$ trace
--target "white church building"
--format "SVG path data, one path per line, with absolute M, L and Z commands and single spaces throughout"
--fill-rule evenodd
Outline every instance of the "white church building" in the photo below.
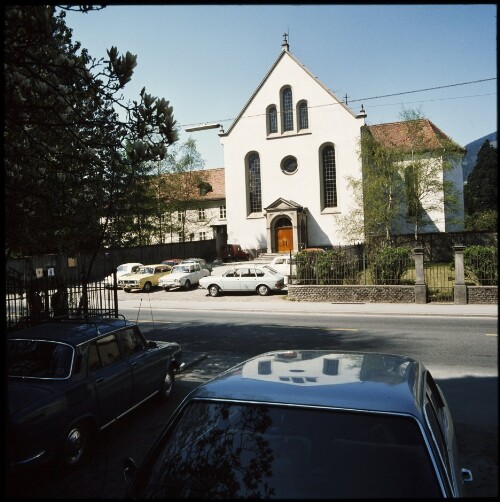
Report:
M 284 35 L 281 53 L 228 129 L 219 133 L 220 141 L 224 148 L 224 163 L 226 218 L 226 227 L 214 227 L 215 234 L 222 233 L 227 242 L 237 244 L 251 252 L 260 249 L 270 253 L 296 251 L 306 247 L 328 247 L 352 244 L 341 234 L 340 221 L 356 203 L 347 177 L 361 179 L 362 167 L 359 155 L 359 142 L 366 115 L 362 107 L 358 114 L 354 113 L 293 56 Z M 439 214 L 433 214 L 433 231 L 463 230 L 463 208 L 462 213 L 462 226 L 452 223 L 444 206 Z M 459 160 L 450 175 L 462 191 L 463 182 L 461 166 Z M 395 131 L 397 123 L 372 126 L 375 133 Z M 426 121 L 431 136 L 449 138 L 430 122 Z

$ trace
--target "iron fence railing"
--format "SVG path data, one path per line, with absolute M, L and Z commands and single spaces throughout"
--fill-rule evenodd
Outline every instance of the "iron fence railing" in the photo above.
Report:
M 5 292 L 6 308 L 6 330 L 13 330 L 34 325 L 52 318 L 57 318 L 67 316 L 82 316 L 89 315 L 118 316 L 118 306 L 116 290 L 112 288 L 107 288 L 103 282 L 98 281 L 89 283 L 68 281 L 61 283 L 47 277 L 43 277 L 21 282 L 13 283 L 7 283 Z
M 349 256 L 341 259 L 318 253 L 312 253 L 306 256 L 297 255 L 292 269 L 291 284 L 328 285 L 384 285 L 391 284 L 398 285 L 415 283 L 415 263 L 413 257 L 398 260 L 389 267 L 381 267 L 379 263 L 371 260 L 365 255 L 359 256 Z

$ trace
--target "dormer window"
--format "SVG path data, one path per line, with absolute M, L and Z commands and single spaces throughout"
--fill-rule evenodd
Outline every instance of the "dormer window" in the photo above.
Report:
M 203 182 L 198 185 L 199 191 L 200 196 L 204 196 L 213 191 L 213 190 L 210 184 L 208 183 Z

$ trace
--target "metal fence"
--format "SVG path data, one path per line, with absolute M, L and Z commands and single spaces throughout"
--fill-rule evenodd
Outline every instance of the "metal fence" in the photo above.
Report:
M 117 293 L 114 288 L 107 288 L 103 282 L 97 281 L 88 282 L 67 280 L 63 282 L 50 277 L 42 277 L 19 282 L 9 281 L 6 286 L 6 330 L 10 331 L 34 325 L 52 319 L 70 316 L 88 316 L 97 315 L 118 317 L 118 306 Z
M 295 255 L 292 271 L 291 280 L 292 284 L 325 285 L 385 285 L 389 284 L 402 285 L 415 284 L 415 264 L 413 256 L 393 262 L 390 267 L 381 267 L 377 260 L 372 260 L 364 253 L 359 256 L 353 252 L 342 258 L 332 256 L 328 253 L 310 253 Z

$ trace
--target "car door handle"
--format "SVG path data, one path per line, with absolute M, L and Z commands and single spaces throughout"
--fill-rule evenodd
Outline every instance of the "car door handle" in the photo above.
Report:
M 98 377 L 100 378 L 97 378 L 95 382 L 96 384 L 101 383 L 105 380 L 104 379 L 103 377 Z

